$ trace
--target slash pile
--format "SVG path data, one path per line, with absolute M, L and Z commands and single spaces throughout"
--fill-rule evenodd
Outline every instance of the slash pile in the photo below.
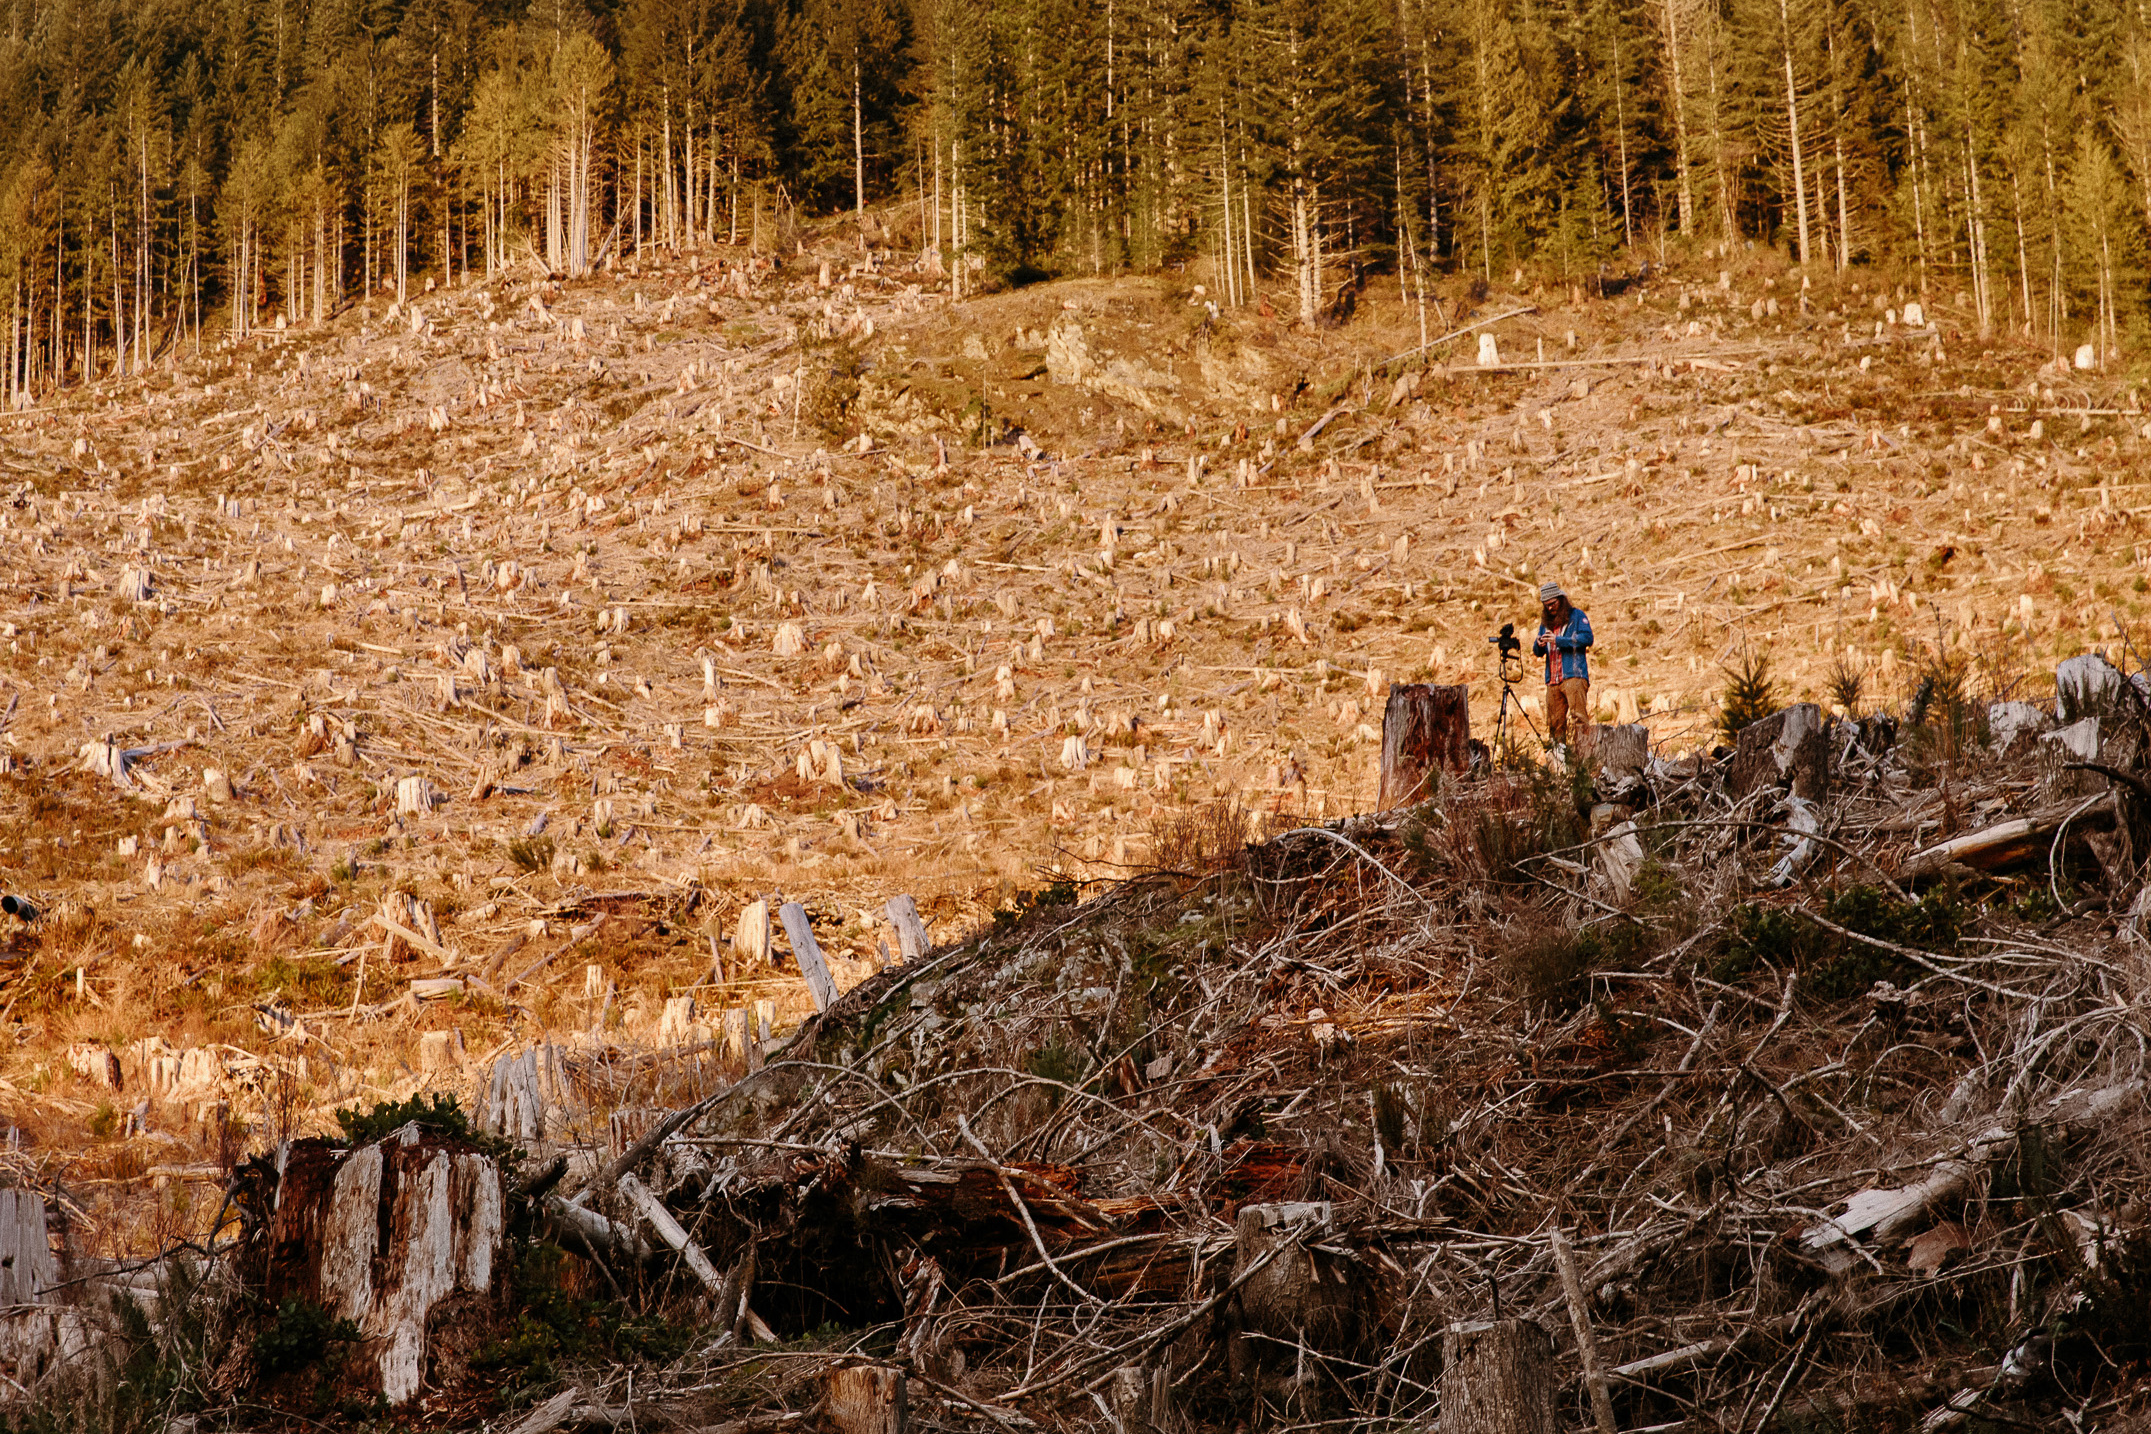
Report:
M 425 1110 L 363 1162 L 335 1142 L 292 1151 L 282 1207 L 249 1220 L 238 1257 L 164 1261 L 217 1316 L 225 1353 L 172 1399 L 300 1406 L 378 1388 L 396 1347 L 372 1312 L 309 1364 L 282 1364 L 234 1288 L 258 1283 L 265 1250 L 334 1281 L 339 1170 L 424 1169 L 500 1192 L 445 1202 L 456 1320 L 434 1320 L 410 1408 L 430 1421 L 518 1427 L 858 1425 L 834 1392 L 860 1366 L 896 1372 L 912 1421 L 936 1428 L 1419 1426 L 1440 1415 L 1443 1331 L 1500 1314 L 1538 1321 L 1557 1341 L 1567 1422 L 1589 1420 L 1596 1391 L 1622 1428 L 2113 1424 L 2146 1403 L 2145 1044 L 2151 996 L 2142 689 L 2096 658 L 2064 665 L 2055 708 L 1973 700 L 1964 673 L 1938 658 L 1905 710 L 1828 721 L 1798 706 L 1747 727 L 1712 758 L 1630 761 L 1632 735 L 1601 728 L 1596 760 L 1456 775 L 1423 806 L 1250 836 L 1236 808 L 1196 810 L 1153 833 L 1157 868 L 1087 901 L 1050 887 L 963 941 L 865 980 L 734 1079 L 633 1137 L 522 1149 Z M 259 1162 L 238 1183 L 249 1210 L 277 1206 L 276 1166 Z M 494 1242 L 490 1276 L 468 1278 L 471 1229 Z M 143 1347 L 172 1350 L 189 1324 L 168 1312 Z

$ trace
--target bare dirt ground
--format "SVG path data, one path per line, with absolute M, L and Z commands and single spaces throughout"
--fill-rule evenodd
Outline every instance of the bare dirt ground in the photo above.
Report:
M 1545 281 L 1448 287 L 1423 310 L 1377 279 L 1341 326 L 1305 334 L 1255 309 L 1212 312 L 1197 275 L 1070 281 L 955 302 L 939 277 L 834 236 L 777 262 L 715 249 L 563 284 L 522 272 L 224 344 L 0 420 L 7 558 L 0 881 L 42 913 L 13 933 L 0 1080 L 15 1162 L 62 1187 L 81 1242 L 117 1254 L 202 1225 L 238 1150 L 358 1103 L 440 1087 L 477 1101 L 487 1055 L 545 1036 L 656 1081 L 696 1082 L 700 1067 L 634 1067 L 636 1052 L 708 1037 L 717 1012 L 768 999 L 780 1030 L 812 1008 L 789 958 L 762 965 L 731 943 L 740 910 L 761 897 L 804 902 L 842 987 L 896 948 L 881 903 L 907 891 L 945 937 L 1055 880 L 1099 880 L 1147 862 L 1156 822 L 1222 794 L 1275 817 L 1336 815 L 1370 805 L 1387 683 L 1468 682 L 1476 736 L 1493 726 L 1492 630 L 1533 621 L 1537 583 L 1560 579 L 1597 626 L 1596 715 L 1644 722 L 1669 750 L 1709 743 L 1727 663 L 1765 652 L 1787 698 L 1899 697 L 1920 644 L 1969 652 L 1991 688 L 2037 698 L 2057 656 L 2121 644 L 2142 616 L 2143 413 L 2131 385 L 1967 327 L 1963 308 L 1869 272 L 1813 282 L 1750 256 L 1675 263 L 1594 295 Z M 697 1024 L 659 1028 L 684 993 Z

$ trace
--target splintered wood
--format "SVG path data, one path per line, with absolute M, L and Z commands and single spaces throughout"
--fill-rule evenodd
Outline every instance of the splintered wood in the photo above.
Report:
M 505 1206 L 500 1172 L 490 1157 L 427 1137 L 415 1125 L 376 1143 L 339 1151 L 315 1140 L 295 1144 L 284 1162 L 264 1248 L 263 1286 L 271 1299 L 303 1298 L 357 1325 L 380 1397 L 394 1405 L 415 1396 L 428 1365 L 430 1327 L 453 1311 L 473 1319 L 496 1294 L 496 1263 L 505 1234 Z

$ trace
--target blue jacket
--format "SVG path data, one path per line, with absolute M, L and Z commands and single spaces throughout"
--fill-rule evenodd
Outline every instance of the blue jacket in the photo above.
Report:
M 1593 644 L 1593 633 L 1586 613 L 1572 607 L 1568 623 L 1557 633 L 1551 632 L 1542 621 L 1533 649 L 1534 655 L 1546 658 L 1546 679 L 1549 685 L 1566 679 L 1579 678 L 1588 682 L 1590 677 L 1586 650 Z

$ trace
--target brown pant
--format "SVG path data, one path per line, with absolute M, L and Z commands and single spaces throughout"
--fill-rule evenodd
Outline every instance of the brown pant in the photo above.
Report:
M 1575 713 L 1580 737 L 1582 728 L 1589 720 L 1588 696 L 1589 684 L 1585 678 L 1568 678 L 1556 683 L 1549 683 L 1546 690 L 1547 741 L 1553 744 L 1566 744 L 1569 739 L 1569 722 L 1571 711 Z

